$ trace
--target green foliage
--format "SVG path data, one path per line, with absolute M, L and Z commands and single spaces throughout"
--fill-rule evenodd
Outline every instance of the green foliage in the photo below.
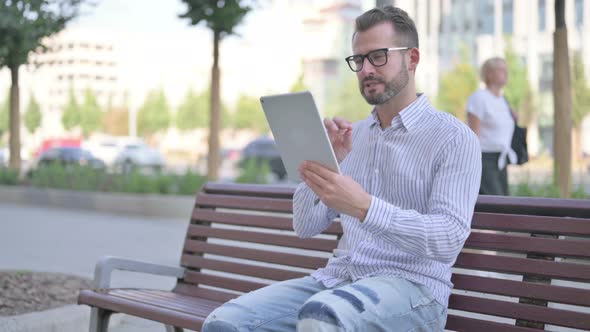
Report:
M 270 165 L 267 161 L 259 161 L 254 158 L 250 158 L 245 161 L 244 165 L 241 169 L 240 175 L 235 179 L 235 182 L 240 183 L 251 183 L 264 184 L 268 183 L 268 178 L 270 174 L 271 170 Z
M 69 93 L 68 102 L 65 107 L 62 114 L 62 124 L 66 130 L 70 130 L 75 127 L 81 125 L 81 110 L 76 98 L 73 88 L 71 86 Z
M 182 131 L 186 131 L 197 128 L 206 128 L 209 124 L 209 114 L 210 96 L 209 91 L 201 92 L 203 93 L 197 95 L 193 90 L 189 90 L 187 93 L 183 102 L 179 107 L 176 117 L 176 127 Z
M 572 76 L 572 88 L 573 92 L 572 109 L 572 119 L 574 127 L 579 127 L 584 119 L 590 112 L 590 88 L 585 76 L 585 70 L 583 60 L 580 53 L 576 52 L 573 57 Z
M 0 20 L 1 24 L 0 33 L 0 68 L 4 66 L 11 68 L 17 68 L 22 64 L 27 63 L 29 53 L 43 47 L 41 42 L 42 38 L 49 36 L 63 29 L 67 23 L 78 14 L 78 6 L 84 1 L 80 0 L 11 0 L 11 1 L 0 1 Z
M 353 75 L 349 75 L 349 77 L 343 81 L 334 94 L 330 96 L 327 103 L 326 116 L 331 117 L 338 116 L 352 122 L 367 118 L 370 113 L 372 106 L 367 103 L 360 93 L 357 77 Z
M 34 96 L 35 95 L 31 95 L 24 118 L 25 125 L 27 129 L 30 133 L 34 133 L 36 129 L 40 127 L 41 123 L 42 116 L 39 105 Z
M 261 135 L 269 132 L 269 128 L 268 123 L 261 106 L 260 101 L 256 98 L 251 96 L 241 95 L 238 100 L 236 105 L 234 121 L 233 124 L 236 129 L 252 129 Z
M 0 185 L 16 185 L 18 184 L 19 176 L 19 171 L 14 169 L 4 167 L 0 166 Z
M 558 198 L 560 197 L 560 193 L 559 189 L 556 185 L 552 183 L 532 184 L 527 181 L 516 184 L 510 188 L 511 196 L 532 197 L 541 197 Z M 571 193 L 571 198 L 580 199 L 590 199 L 590 194 L 586 193 L 583 185 L 579 185 L 576 190 Z
M 223 1 L 213 0 L 181 0 L 187 5 L 186 12 L 178 17 L 185 18 L 190 20 L 191 25 L 196 25 L 203 23 L 211 30 L 219 34 L 220 38 L 233 34 L 235 29 L 242 21 L 245 16 L 253 7 L 248 4 L 253 1 L 227 0 Z
M 309 90 L 307 86 L 305 85 L 304 80 L 304 76 L 302 72 L 297 79 L 293 84 L 290 89 L 290 92 L 299 92 Z
M 457 63 L 452 70 L 446 73 L 442 74 L 440 81 L 439 94 L 437 100 L 437 107 L 443 111 L 447 112 L 464 121 L 466 116 L 466 103 L 469 96 L 477 89 L 479 82 L 477 70 L 471 65 L 468 54 L 464 52 L 462 61 Z
M 100 191 L 149 194 L 147 193 L 193 195 L 205 183 L 206 178 L 190 171 L 182 175 L 157 173 L 148 175 L 138 171 L 133 171 L 127 174 L 109 174 L 101 170 L 97 170 L 90 167 L 70 165 L 66 166 L 56 163 L 40 167 L 32 172 L 30 178 L 30 183 L 35 187 L 88 191 Z M 14 174 L 9 171 L 0 168 L 0 184 L 15 184 L 19 173 Z
M 92 90 L 86 88 L 84 96 L 84 102 L 81 108 L 80 115 L 80 125 L 84 136 L 87 137 L 93 132 L 100 128 L 102 123 L 102 119 L 103 113 L 100 107 Z
M 532 117 L 533 108 L 532 95 L 532 91 L 528 79 L 528 71 L 526 67 L 515 53 L 511 43 L 507 42 L 507 47 L 505 53 L 505 60 L 507 65 L 508 75 L 508 81 L 506 86 L 504 89 L 504 94 L 511 107 L 518 115 L 519 120 L 527 125 Z
M 168 103 L 163 89 L 149 92 L 149 93 L 144 103 L 139 110 L 137 117 L 138 132 L 142 136 L 150 136 L 161 130 L 167 129 L 170 123 L 170 112 Z

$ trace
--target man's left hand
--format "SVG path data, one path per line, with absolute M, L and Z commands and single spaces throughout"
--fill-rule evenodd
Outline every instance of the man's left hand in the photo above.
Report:
M 372 197 L 361 186 L 349 176 L 341 175 L 313 161 L 304 161 L 299 168 L 300 176 L 305 183 L 316 193 L 321 201 L 327 206 L 341 213 L 349 215 L 358 219 L 362 222 L 365 218 L 371 203 Z

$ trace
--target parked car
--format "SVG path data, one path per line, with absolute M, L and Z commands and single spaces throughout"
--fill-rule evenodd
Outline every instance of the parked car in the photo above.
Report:
M 103 161 L 97 158 L 90 152 L 79 147 L 53 147 L 55 148 L 50 148 L 41 153 L 37 160 L 37 168 L 56 163 L 66 166 L 72 165 L 85 166 L 89 166 L 96 169 L 105 169 L 106 165 Z
M 271 172 L 275 174 L 280 181 L 286 178 L 287 174 L 279 152 L 273 139 L 268 137 L 260 137 L 250 142 L 242 151 L 242 160 L 239 165 L 243 166 L 249 159 L 253 158 L 258 162 L 266 161 L 270 164 Z
M 134 169 L 158 171 L 162 170 L 165 165 L 165 160 L 161 153 L 157 150 L 140 141 L 125 143 L 117 156 L 113 164 L 115 168 L 124 172 L 128 172 Z

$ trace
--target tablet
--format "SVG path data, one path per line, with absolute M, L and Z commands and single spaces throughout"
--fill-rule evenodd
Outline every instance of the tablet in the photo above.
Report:
M 331 170 L 340 174 L 340 169 L 325 127 L 317 109 L 313 97 L 309 91 L 266 96 L 260 98 L 263 109 L 287 172 L 288 179 L 294 181 L 301 181 L 298 170 L 303 161 L 308 160 L 318 162 Z

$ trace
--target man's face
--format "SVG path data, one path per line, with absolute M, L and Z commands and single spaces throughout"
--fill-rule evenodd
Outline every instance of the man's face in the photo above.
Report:
M 372 105 L 379 105 L 385 103 L 398 94 L 408 85 L 409 79 L 408 71 L 405 56 L 405 51 L 389 51 L 387 54 L 387 62 L 384 66 L 376 67 L 370 63 L 367 59 L 364 59 L 363 68 L 357 74 L 360 92 L 367 102 Z M 376 49 L 403 46 L 407 45 L 394 45 L 395 33 L 391 23 L 385 22 L 377 25 L 364 32 L 359 32 L 354 36 L 352 46 L 353 54 L 365 54 Z

